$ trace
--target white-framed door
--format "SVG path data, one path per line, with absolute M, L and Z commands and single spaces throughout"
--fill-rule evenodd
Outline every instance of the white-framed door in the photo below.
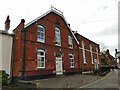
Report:
M 56 57 L 56 75 L 62 75 L 63 73 L 63 68 L 62 61 L 62 57 Z

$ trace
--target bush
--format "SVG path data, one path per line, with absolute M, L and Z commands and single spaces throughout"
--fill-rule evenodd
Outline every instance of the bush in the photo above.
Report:
M 2 85 L 4 85 L 8 84 L 8 76 L 10 75 L 6 74 L 7 73 L 3 70 L 0 71 L 0 77 L 1 75 L 0 79 L 2 76 Z

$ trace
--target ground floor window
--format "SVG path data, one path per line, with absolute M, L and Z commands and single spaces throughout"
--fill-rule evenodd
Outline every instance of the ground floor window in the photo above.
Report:
M 69 54 L 70 63 L 70 67 L 73 68 L 74 66 L 74 55 L 73 54 Z
M 41 49 L 37 49 L 37 68 L 45 68 L 45 51 Z

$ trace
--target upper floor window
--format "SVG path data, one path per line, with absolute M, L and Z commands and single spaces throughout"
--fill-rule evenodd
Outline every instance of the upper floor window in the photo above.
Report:
M 37 27 L 37 41 L 42 42 L 44 43 L 45 41 L 45 28 L 43 26 L 39 25 Z
M 61 40 L 60 33 L 60 29 L 56 27 L 55 30 L 55 44 L 59 46 L 61 46 Z
M 85 45 L 83 40 L 82 43 L 82 47 L 83 57 L 84 63 L 86 63 L 86 59 L 85 52 Z
M 73 68 L 74 66 L 74 55 L 73 54 L 69 54 L 70 63 L 70 67 Z
M 73 48 L 72 37 L 70 36 L 68 36 L 68 40 L 69 48 Z
M 92 51 L 92 45 L 90 45 L 90 49 L 91 57 L 92 64 L 94 64 Z
M 45 68 L 45 51 L 41 49 L 37 49 L 37 68 Z

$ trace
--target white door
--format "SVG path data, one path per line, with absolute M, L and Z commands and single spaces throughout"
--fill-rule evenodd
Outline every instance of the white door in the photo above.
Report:
M 60 57 L 56 57 L 56 75 L 60 75 L 63 74 L 63 70 L 62 63 L 62 58 Z

